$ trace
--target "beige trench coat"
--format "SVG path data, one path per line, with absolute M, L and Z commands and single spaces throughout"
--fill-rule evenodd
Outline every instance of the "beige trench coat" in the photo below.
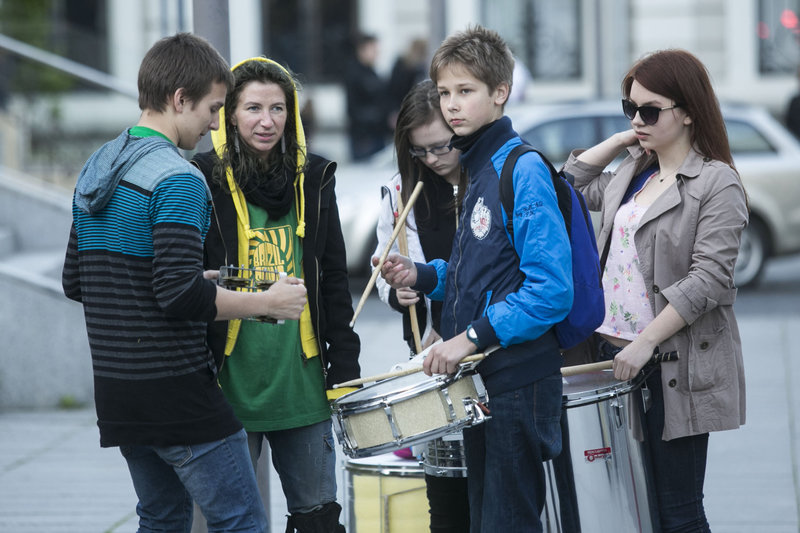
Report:
M 676 183 L 666 190 L 645 212 L 634 239 L 644 280 L 654 314 L 658 314 L 670 302 L 688 325 L 658 346 L 661 351 L 678 350 L 680 357 L 679 361 L 662 363 L 662 380 L 665 408 L 664 440 L 709 432 L 736 428 L 745 423 L 745 382 L 740 338 L 733 308 L 737 290 L 734 285 L 733 274 L 742 232 L 748 220 L 744 190 L 736 173 L 724 163 L 705 158 L 692 150 L 678 171 Z M 613 226 L 614 217 L 633 175 L 637 160 L 645 156 L 641 147 L 635 147 L 614 173 L 576 160 L 579 151 L 572 153 L 563 170 L 575 177 L 575 187 L 584 194 L 589 208 L 603 214 L 598 239 L 598 248 L 602 253 L 608 242 Z

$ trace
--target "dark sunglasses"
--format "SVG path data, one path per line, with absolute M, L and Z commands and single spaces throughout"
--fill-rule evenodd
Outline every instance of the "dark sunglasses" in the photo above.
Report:
M 638 112 L 643 122 L 647 125 L 653 125 L 657 123 L 661 111 L 682 107 L 678 103 L 671 106 L 661 108 L 654 106 L 644 105 L 646 106 L 637 106 L 631 101 L 627 99 L 622 99 L 622 107 L 625 117 L 630 120 L 633 120 Z

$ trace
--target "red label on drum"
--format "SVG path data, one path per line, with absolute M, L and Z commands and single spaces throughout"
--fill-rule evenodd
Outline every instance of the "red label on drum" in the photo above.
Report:
M 584 451 L 584 455 L 587 462 L 593 462 L 598 459 L 611 460 L 611 447 L 605 447 L 603 448 L 593 449 Z

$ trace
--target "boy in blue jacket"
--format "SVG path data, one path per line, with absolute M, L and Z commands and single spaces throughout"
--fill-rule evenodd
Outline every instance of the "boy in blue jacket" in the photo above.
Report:
M 437 260 L 417 265 L 403 255 L 390 255 L 382 267 L 382 275 L 393 288 L 408 287 L 427 293 L 432 299 L 443 299 L 442 336 L 445 342 L 433 347 L 424 361 L 425 374 L 454 373 L 463 358 L 497 343 L 502 347 L 476 366 L 490 396 L 491 419 L 464 431 L 472 531 L 541 531 L 540 515 L 546 498 L 543 462 L 561 453 L 560 421 L 562 390 L 561 357 L 553 326 L 568 314 L 573 298 L 570 245 L 547 166 L 537 153 L 522 154 L 513 171 L 514 196 L 513 243 L 505 227 L 506 217 L 501 203 L 499 180 L 504 161 L 512 149 L 522 142 L 503 110 L 511 90 L 514 61 L 507 45 L 497 33 L 478 26 L 448 37 L 434 55 L 429 74 L 439 89 L 442 113 L 455 134 L 450 144 L 462 151 L 461 162 L 470 177 L 449 262 Z

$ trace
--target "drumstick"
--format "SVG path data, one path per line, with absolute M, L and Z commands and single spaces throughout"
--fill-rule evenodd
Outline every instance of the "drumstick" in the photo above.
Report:
M 422 371 L 422 366 L 415 366 L 407 369 L 384 373 L 364 378 L 356 379 L 333 385 L 333 388 L 349 387 L 362 385 L 366 383 L 408 375 Z M 567 377 L 579 374 L 602 370 L 611 369 L 613 364 L 612 360 L 598 362 L 564 367 L 561 368 L 562 376 Z M 663 361 L 673 361 L 678 359 L 678 351 L 673 351 L 664 353 L 655 353 L 650 361 L 653 363 L 659 363 Z M 499 348 L 499 346 L 493 346 L 483 353 L 469 356 L 461 360 L 460 363 L 468 363 L 482 360 L 490 353 Z
M 419 354 L 422 350 L 421 339 L 417 317 L 416 306 L 414 303 L 408 307 L 410 321 L 415 347 L 415 353 Z M 407 231 L 401 231 L 398 236 L 398 248 L 401 255 L 408 256 L 408 250 Z M 397 213 L 403 210 L 403 202 L 399 184 L 396 188 L 397 192 L 397 210 L 395 213 L 395 225 L 397 225 Z
M 570 376 L 600 370 L 612 369 L 613 360 L 609 360 L 599 362 L 563 367 L 561 369 L 562 376 Z M 654 353 L 649 363 L 657 364 L 663 361 L 673 361 L 679 358 L 677 350 L 663 353 L 654 352 Z
M 391 250 L 392 245 L 403 227 L 408 213 L 422 190 L 423 183 L 420 180 L 414 188 L 407 204 L 397 219 L 394 230 L 379 260 L 378 264 L 374 269 L 365 289 L 357 306 L 350 324 L 351 329 L 353 327 L 357 317 L 360 313 L 374 285 L 382 267 Z
M 604 361 L 592 363 L 562 367 L 561 370 L 562 376 L 570 376 L 600 370 L 611 369 L 613 364 L 612 359 L 607 361 Z
M 366 383 L 381 381 L 387 379 L 400 377 L 420 372 L 424 369 L 421 365 L 401 370 L 389 372 L 368 377 L 353 380 L 333 385 L 333 389 L 344 387 L 352 387 L 362 385 Z M 486 357 L 486 353 L 481 353 L 466 357 L 459 362 L 458 364 L 479 361 Z

